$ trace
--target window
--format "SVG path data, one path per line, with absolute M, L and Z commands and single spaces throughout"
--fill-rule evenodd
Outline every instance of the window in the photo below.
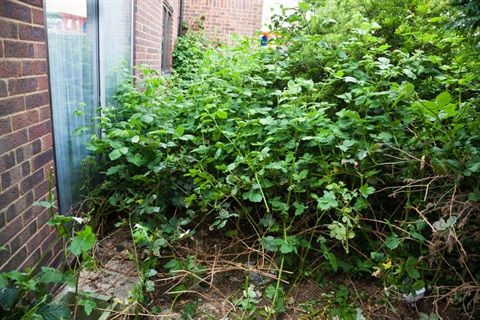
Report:
M 86 134 L 73 135 L 77 127 L 91 125 L 90 120 L 100 105 L 107 103 L 115 89 L 115 68 L 124 61 L 130 62 L 130 37 L 132 8 L 131 0 L 111 0 L 107 2 L 96 0 L 76 0 L 72 1 L 56 0 L 45 0 L 47 27 L 49 73 L 56 162 L 57 186 L 61 213 L 66 215 L 80 199 L 81 191 L 84 181 L 81 177 L 85 176 L 82 160 L 89 154 L 83 143 L 89 138 Z M 78 111 L 82 111 L 82 116 L 77 116 Z
M 163 20 L 162 33 L 162 58 L 161 69 L 162 73 L 167 73 L 170 71 L 172 64 L 171 56 L 172 46 L 172 25 L 173 27 L 172 10 L 164 3 L 163 10 L 163 17 L 162 22 Z

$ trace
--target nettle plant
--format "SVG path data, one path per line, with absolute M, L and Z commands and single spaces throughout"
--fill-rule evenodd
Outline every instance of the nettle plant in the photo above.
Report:
M 102 134 L 93 134 L 87 147 L 103 160 L 93 164 L 105 179 L 96 192 L 107 198 L 112 206 L 129 217 L 130 221 L 152 230 L 151 246 L 158 237 L 164 247 L 193 233 L 196 225 L 203 223 L 237 237 L 256 234 L 255 245 L 276 258 L 280 267 L 278 283 L 273 288 L 272 307 L 283 293 L 280 281 L 283 268 L 306 267 L 311 254 L 323 254 L 330 269 L 360 272 L 387 271 L 383 280 L 408 292 L 430 283 L 437 283 L 442 273 L 449 273 L 451 283 L 477 277 L 479 271 L 473 262 L 462 262 L 468 271 L 462 272 L 459 263 L 467 250 L 474 248 L 468 223 L 473 201 L 479 201 L 478 178 L 480 157 L 478 153 L 478 79 L 470 68 L 478 65 L 478 60 L 469 60 L 456 53 L 469 50 L 459 43 L 439 44 L 438 56 L 430 46 L 428 51 L 392 46 L 379 36 L 380 25 L 366 19 L 335 44 L 328 44 L 318 25 L 316 33 L 300 32 L 291 37 L 285 34 L 290 46 L 273 50 L 252 50 L 253 42 L 246 41 L 238 47 L 207 49 L 191 74 L 183 78 L 179 75 L 163 78 L 155 71 L 141 68 L 141 77 L 132 77 L 123 84 L 116 97 L 119 107 L 102 108 L 100 117 L 95 119 Z M 456 216 L 462 221 L 447 240 L 434 223 L 448 220 L 448 216 Z M 357 257 L 357 266 L 346 265 L 335 247 Z M 443 249 L 455 252 L 452 259 L 438 258 Z M 410 32 L 399 30 L 397 37 L 413 37 Z M 442 271 L 444 265 L 450 265 L 456 272 Z M 389 262 L 399 272 L 390 272 Z M 439 23 L 442 19 L 431 19 L 428 23 Z M 303 5 L 303 12 L 312 7 Z

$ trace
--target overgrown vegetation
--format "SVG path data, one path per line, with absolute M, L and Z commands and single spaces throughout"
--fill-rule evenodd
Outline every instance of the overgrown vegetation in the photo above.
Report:
M 46 320 L 77 319 L 77 311 L 81 305 L 88 316 L 96 305 L 95 301 L 78 290 L 78 284 L 80 271 L 94 268 L 94 260 L 90 254 L 90 250 L 94 247 L 96 237 L 90 226 L 84 224 L 84 219 L 77 217 L 69 217 L 55 214 L 55 201 L 52 190 L 52 179 L 53 169 L 51 169 L 49 179 L 49 195 L 47 201 L 42 201 L 36 204 L 48 209 L 52 218 L 46 223 L 56 229 L 56 238 L 45 250 L 32 268 L 28 268 L 24 271 L 14 270 L 7 272 L 0 272 L 0 317 L 5 320 L 30 319 Z M 65 301 L 54 300 L 54 289 L 58 289 L 63 283 L 75 289 L 75 297 L 74 305 L 71 309 Z M 44 266 L 44 262 L 49 258 L 52 253 L 63 247 L 60 251 L 65 260 L 59 269 Z
M 129 226 L 137 246 L 138 271 L 142 278 L 133 296 L 140 302 L 146 300 L 145 291 L 153 291 L 156 285 L 150 278 L 163 268 L 173 271 L 183 270 L 188 276 L 171 291 L 177 294 L 209 277 L 205 266 L 175 256 L 174 243 L 195 235 L 196 229 L 204 226 L 236 241 L 240 239 L 256 252 L 246 254 L 256 261 L 265 259 L 275 271 L 276 280 L 265 288 L 271 305 L 263 310 L 256 310 L 257 300 L 246 285 L 243 298 L 233 302 L 245 316 L 260 315 L 268 319 L 284 312 L 289 289 L 281 280 L 297 282 L 303 277 L 321 278 L 337 272 L 360 278 L 379 278 L 388 295 L 403 294 L 407 296 L 425 288 L 435 297 L 452 301 L 473 317 L 480 298 L 479 211 L 479 80 L 480 61 L 474 37 L 446 27 L 451 7 L 444 1 L 389 0 L 385 1 L 302 1 L 297 8 L 277 17 L 272 24 L 282 37 L 276 41 L 277 49 L 257 49 L 258 40 L 247 40 L 238 47 L 206 48 L 193 34 L 184 38 L 175 53 L 177 74 L 164 79 L 154 70 L 141 69 L 142 75 L 125 82 L 116 97 L 120 108 L 104 107 L 96 120 L 102 135 L 94 133 L 87 147 L 96 155 L 88 160 L 105 179 L 92 195 L 102 210 L 98 213 L 115 212 L 122 214 L 120 223 Z M 347 300 L 346 287 L 337 290 L 337 308 L 331 317 L 356 318 L 360 309 L 339 305 Z M 330 10 L 337 5 L 344 6 L 348 11 Z

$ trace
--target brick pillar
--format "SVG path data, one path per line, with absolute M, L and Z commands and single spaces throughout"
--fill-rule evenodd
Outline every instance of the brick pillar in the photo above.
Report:
M 135 58 L 134 65 L 144 64 L 149 66 L 153 69 L 160 71 L 162 58 L 162 45 L 163 7 L 165 3 L 172 13 L 173 24 L 172 22 L 170 49 L 173 45 L 177 38 L 180 12 L 180 0 L 137 0 L 135 7 L 135 37 L 134 44 Z M 168 54 L 171 56 L 171 52 Z
M 0 246 L 6 247 L 8 251 L 0 251 L 0 270 L 5 271 L 32 266 L 46 250 L 55 237 L 53 229 L 45 224 L 49 218 L 49 211 L 34 204 L 38 201 L 45 201 L 48 193 L 48 177 L 50 168 L 54 166 L 54 159 L 51 112 L 49 101 L 47 56 L 46 47 L 46 30 L 44 24 L 43 0 L 0 0 Z M 56 250 L 48 252 L 47 263 L 59 258 L 57 245 Z

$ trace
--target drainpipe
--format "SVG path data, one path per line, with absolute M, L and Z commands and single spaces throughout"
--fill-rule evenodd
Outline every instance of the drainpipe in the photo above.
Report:
M 180 0 L 180 9 L 179 22 L 179 26 L 178 35 L 180 38 L 183 34 L 183 18 L 184 4 L 184 0 Z

